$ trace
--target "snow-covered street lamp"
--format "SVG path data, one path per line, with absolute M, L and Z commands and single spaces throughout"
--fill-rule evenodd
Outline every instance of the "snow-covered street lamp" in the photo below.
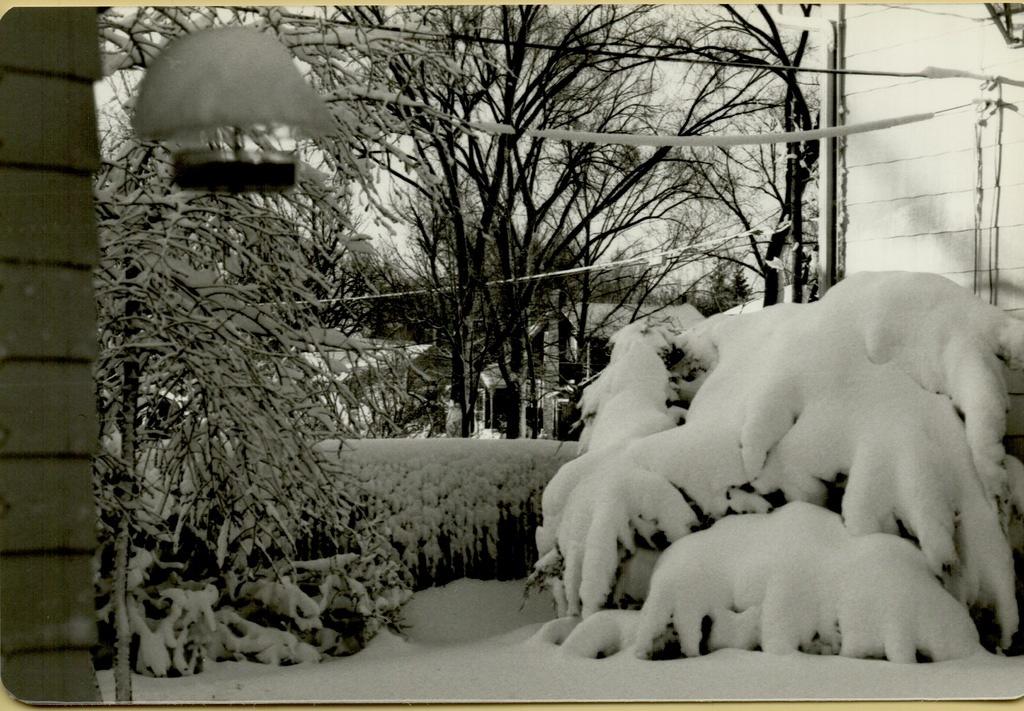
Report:
M 295 141 L 300 136 L 311 138 L 330 133 L 334 124 L 326 106 L 302 77 L 285 48 L 270 35 L 246 28 L 220 28 L 195 32 L 172 41 L 149 67 L 140 85 L 132 126 L 140 138 L 166 142 L 174 155 L 175 180 L 180 187 L 228 192 L 284 190 L 294 185 L 296 173 Z

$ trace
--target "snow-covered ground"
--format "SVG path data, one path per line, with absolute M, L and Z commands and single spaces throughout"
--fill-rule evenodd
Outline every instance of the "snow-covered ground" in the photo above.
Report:
M 735 650 L 721 650 L 700 658 L 659 661 L 636 660 L 629 649 L 601 660 L 574 657 L 537 637 L 538 630 L 555 615 L 546 595 L 536 595 L 523 603 L 523 582 L 487 582 L 465 579 L 417 593 L 405 609 L 408 628 L 405 639 L 389 632 L 381 633 L 366 649 L 350 657 L 333 659 L 317 664 L 277 667 L 245 662 L 218 662 L 198 676 L 174 679 L 134 678 L 135 699 L 140 702 L 221 701 L 269 702 L 276 701 L 656 700 L 1013 698 L 1024 695 L 1024 657 L 1007 658 L 981 653 L 967 659 L 929 664 L 908 664 L 800 654 L 782 656 Z M 113 699 L 112 674 L 102 671 L 99 679 L 105 699 Z

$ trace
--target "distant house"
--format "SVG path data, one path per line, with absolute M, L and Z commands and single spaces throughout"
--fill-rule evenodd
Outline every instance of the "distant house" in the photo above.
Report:
M 324 351 L 320 354 L 307 354 L 308 358 L 322 362 L 326 372 L 344 384 L 348 397 L 334 404 L 338 413 L 353 432 L 361 436 L 395 436 L 436 435 L 444 432 L 444 405 L 450 376 L 448 371 L 449 363 L 436 346 L 400 340 L 358 337 L 350 339 L 353 346 Z
M 534 340 L 535 370 L 538 374 L 537 402 L 526 404 L 527 426 L 537 425 L 542 436 L 554 439 L 571 439 L 576 418 L 574 411 L 577 390 L 604 369 L 610 357 L 610 339 L 615 332 L 632 322 L 648 317 L 671 319 L 682 327 L 704 319 L 703 315 L 689 303 L 668 306 L 598 302 L 588 304 L 585 310 L 578 305 L 568 309 L 558 317 L 536 323 L 531 330 Z M 498 436 L 504 429 L 504 411 L 505 385 L 497 366 L 489 366 L 482 375 L 478 400 L 476 432 Z

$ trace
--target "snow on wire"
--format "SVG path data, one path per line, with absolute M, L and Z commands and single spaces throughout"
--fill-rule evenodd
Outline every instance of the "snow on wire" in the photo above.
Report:
M 576 131 L 557 129 L 517 129 L 507 124 L 484 122 L 474 122 L 469 125 L 473 130 L 498 135 L 524 136 L 568 142 L 611 144 L 641 147 L 716 147 L 781 143 L 793 143 L 833 138 L 888 129 L 932 119 L 940 115 L 960 110 L 972 106 L 976 102 L 972 102 L 937 111 L 912 114 L 840 126 L 800 131 L 759 133 L 761 134 L 732 133 L 708 135 L 646 135 Z
M 534 41 L 517 41 L 516 45 L 529 49 L 564 52 L 617 59 L 632 59 L 644 62 L 665 62 L 782 72 L 796 72 L 842 76 L 868 76 L 933 79 L 965 78 L 1024 87 L 1024 82 L 999 75 L 987 75 L 955 68 L 927 66 L 915 71 L 882 70 L 829 67 L 813 67 L 763 62 L 686 56 L 693 48 L 664 45 L 626 45 L 630 50 L 615 50 L 585 46 L 569 47 Z M 338 22 L 353 28 L 352 33 L 342 33 L 335 29 L 330 40 L 338 44 L 355 44 L 360 36 L 367 40 L 387 36 L 388 32 L 394 36 L 412 40 L 443 41 L 457 40 L 487 45 L 505 45 L 504 39 L 454 32 L 442 34 L 427 30 L 381 26 L 368 26 L 353 22 Z M 329 43 L 326 31 L 316 38 L 304 38 L 307 43 L 317 41 L 321 44 Z M 668 54 L 643 54 L 637 50 L 664 52 Z

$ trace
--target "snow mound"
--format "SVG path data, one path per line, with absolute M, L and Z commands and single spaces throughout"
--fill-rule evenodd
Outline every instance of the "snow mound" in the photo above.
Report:
M 933 577 L 921 553 L 909 541 L 882 534 L 852 536 L 837 515 L 815 506 L 795 501 L 771 513 L 727 517 L 708 528 L 668 547 L 653 576 L 651 595 L 640 612 L 604 610 L 585 619 L 568 634 L 561 646 L 569 654 L 599 659 L 630 647 L 642 659 L 661 655 L 673 644 L 687 658 L 723 648 L 758 649 L 777 655 L 800 651 L 863 658 L 880 658 L 909 663 L 923 657 L 935 661 L 968 657 L 980 651 L 977 632 L 965 609 Z
M 909 539 L 919 547 L 929 570 L 966 609 L 991 610 L 999 630 L 997 646 L 1008 649 L 1019 622 L 1013 554 L 1021 539 L 1021 465 L 1003 451 L 1007 400 L 1004 370 L 1024 365 L 1024 324 L 942 278 L 929 274 L 882 273 L 853 275 L 814 305 L 781 305 L 750 314 L 715 316 L 680 333 L 664 330 L 643 340 L 630 333 L 616 341 L 611 374 L 598 378 L 588 430 L 612 432 L 643 420 L 634 408 L 607 394 L 635 384 L 652 412 L 656 397 L 696 389 L 683 426 L 654 428 L 607 449 L 592 449 L 559 471 L 543 495 L 543 523 L 536 536 L 543 569 L 560 574 L 552 586 L 560 614 L 591 615 L 617 600 L 617 581 L 638 549 L 658 549 L 731 514 L 763 513 L 786 501 L 806 502 L 838 511 L 850 535 L 888 534 Z M 662 359 L 660 370 L 651 363 L 652 352 Z
M 946 396 L 963 420 L 963 427 L 974 465 L 986 493 L 1006 515 L 1009 495 L 1002 440 L 1005 433 L 1008 399 L 1004 365 L 1018 370 L 1024 367 L 1024 324 L 938 275 L 883 273 L 860 273 L 844 280 L 817 306 L 815 316 L 801 320 L 803 335 L 826 342 L 831 348 L 787 349 L 789 357 L 807 369 L 790 367 L 785 377 L 775 379 L 775 387 L 759 389 L 747 430 L 776 434 L 778 427 L 767 426 L 795 401 L 806 400 L 811 393 L 843 371 L 818 367 L 820 350 L 830 352 L 832 366 L 856 368 L 872 377 L 880 372 L 864 364 L 887 365 L 926 391 Z M 778 436 L 765 438 L 745 454 L 749 472 L 757 467 L 757 459 L 779 440 Z M 776 349 L 787 347 L 776 338 L 771 345 Z M 780 356 L 765 361 L 778 362 Z
M 704 616 L 711 616 L 710 648 L 761 646 L 768 653 L 782 654 L 812 650 L 854 657 L 885 657 L 892 661 L 913 662 L 918 652 L 936 661 L 964 657 L 979 651 L 978 634 L 965 608 L 936 581 L 921 553 L 908 541 L 884 534 L 852 535 L 836 514 L 815 506 L 795 501 L 771 513 L 726 517 L 710 528 L 678 542 L 667 549 L 652 579 L 651 594 L 643 609 L 637 636 L 636 654 L 651 657 L 669 624 L 675 629 L 681 650 L 689 657 L 699 654 Z
M 556 593 L 556 606 L 560 615 L 590 614 L 602 608 L 612 589 L 623 551 L 636 552 L 636 537 L 660 531 L 673 541 L 689 533 L 698 520 L 682 494 L 666 479 L 650 471 L 636 467 L 620 469 L 621 457 L 612 455 L 597 465 L 571 492 L 556 525 L 552 525 L 545 513 L 545 525 L 537 529 L 537 540 L 543 557 L 538 565 L 550 565 L 553 558 L 561 558 L 564 594 Z M 563 490 L 564 481 L 584 471 L 592 456 L 602 457 L 599 452 L 590 452 L 570 467 L 563 468 L 552 482 L 556 493 Z M 544 511 L 548 510 L 549 497 L 544 498 Z M 551 537 L 551 531 L 557 531 L 557 537 Z

